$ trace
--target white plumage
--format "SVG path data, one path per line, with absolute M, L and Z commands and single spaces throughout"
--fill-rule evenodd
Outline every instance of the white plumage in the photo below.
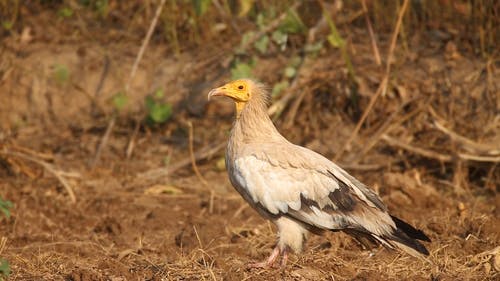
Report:
M 271 220 L 277 225 L 279 233 L 277 246 L 267 261 L 253 266 L 271 266 L 281 253 L 283 266 L 286 262 L 288 250 L 301 253 L 305 240 L 310 232 L 319 233 L 325 230 L 338 231 L 342 230 L 364 243 L 368 241 L 381 243 L 390 248 L 399 247 L 413 255 L 428 254 L 427 250 L 416 239 L 430 241 L 425 234 L 399 219 L 389 215 L 386 207 L 378 196 L 371 190 L 325 157 L 308 149 L 290 143 L 277 131 L 266 112 L 267 94 L 260 85 L 250 80 L 238 80 L 211 91 L 209 96 L 228 96 L 236 102 L 237 116 L 232 129 L 226 153 L 226 165 L 231 183 L 247 202 L 266 218 Z

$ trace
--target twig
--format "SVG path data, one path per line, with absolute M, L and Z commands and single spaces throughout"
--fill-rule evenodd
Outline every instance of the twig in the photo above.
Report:
M 274 102 L 268 109 L 268 114 L 277 118 L 285 108 L 291 100 L 296 99 L 289 111 L 287 121 L 283 128 L 288 128 L 292 126 L 301 103 L 303 99 L 308 92 L 306 91 L 296 91 L 295 89 L 301 76 L 303 66 L 308 65 L 309 59 L 306 53 L 305 48 L 310 44 L 314 43 L 318 32 L 327 26 L 327 20 L 324 13 L 314 27 L 310 28 L 308 33 L 307 42 L 302 51 L 304 54 L 300 64 L 297 68 L 297 72 L 290 86 L 278 101 Z M 339 24 L 343 24 L 351 22 L 364 13 L 361 10 L 346 20 L 339 21 Z M 332 6 L 333 14 L 337 13 L 342 8 L 337 4 L 340 2 L 336 1 Z M 321 1 L 323 8 L 326 4 Z
M 268 114 L 271 116 L 279 116 L 286 106 L 296 95 L 295 93 L 296 93 L 295 89 L 298 85 L 299 77 L 301 76 L 302 70 L 302 66 L 306 64 L 307 57 L 302 60 L 300 65 L 298 66 L 296 75 L 293 80 L 290 86 L 287 90 L 287 92 L 283 94 L 282 98 L 272 104 L 268 109 Z
M 139 131 L 141 123 L 140 119 L 137 119 L 136 122 L 133 132 L 127 146 L 126 153 L 126 158 L 129 159 L 130 159 L 131 156 L 135 147 L 135 139 Z
M 336 155 L 335 160 L 340 159 L 345 150 L 350 144 L 356 136 L 369 113 L 380 95 L 386 92 L 387 86 L 389 79 L 391 67 L 391 63 L 396 44 L 399 31 L 401 27 L 403 16 L 408 6 L 409 0 L 404 0 L 403 5 L 399 13 L 394 32 L 393 32 L 389 49 L 386 61 L 386 68 L 384 77 L 376 93 L 372 97 L 360 120 L 358 122 L 355 128 L 350 136 Z
M 330 25 L 334 25 L 331 16 L 335 17 L 340 10 L 342 6 L 341 1 L 336 1 L 332 4 L 328 5 L 322 1 L 319 1 L 323 11 L 322 16 L 318 21 L 315 26 L 309 30 L 307 42 L 304 48 L 309 45 L 314 43 L 315 38 L 315 34 L 321 27 Z M 289 110 L 284 127 L 286 129 L 292 127 L 295 121 L 295 117 L 302 102 L 308 91 L 303 90 L 298 94 L 293 94 L 293 92 L 289 92 L 286 96 L 288 99 L 284 101 L 288 102 L 291 98 L 295 98 L 295 99 Z M 290 88 L 292 91 L 297 85 L 298 79 L 302 73 L 302 69 L 304 65 L 308 62 L 309 58 L 306 54 L 305 50 L 303 50 L 303 55 L 301 63 L 298 67 L 298 70 L 291 87 Z M 346 62 L 350 75 L 355 71 L 352 71 L 352 66 L 349 59 L 347 58 Z M 342 55 L 345 59 L 346 54 L 345 44 L 341 47 Z M 283 110 L 285 105 L 280 109 Z
M 160 168 L 155 168 L 141 173 L 136 176 L 136 179 L 147 179 L 151 181 L 154 181 L 161 178 L 165 177 L 191 164 L 191 158 L 186 158 L 175 163 L 167 168 L 164 167 Z M 223 149 L 227 145 L 223 141 L 222 143 L 212 144 L 208 145 L 200 150 L 194 154 L 196 160 L 198 161 L 209 157 L 213 155 Z
M 304 51 L 300 63 L 297 67 L 296 74 L 290 86 L 287 90 L 278 101 L 274 102 L 268 109 L 268 114 L 272 116 L 278 117 L 285 108 L 288 103 L 294 98 L 295 98 L 297 94 L 295 90 L 298 84 L 299 78 L 301 77 L 302 73 L 303 66 L 307 64 L 309 58 L 305 55 Z M 315 35 L 317 31 L 323 27 L 326 23 L 324 16 L 320 19 L 319 19 L 315 26 L 309 30 L 308 37 L 306 45 L 313 43 L 315 39 Z M 295 103 L 290 111 L 289 116 L 292 116 L 284 127 L 290 127 L 293 123 L 293 121 L 301 101 L 305 95 L 303 91 L 298 98 L 300 100 Z
M 90 168 L 94 168 L 100 158 L 102 151 L 105 147 L 107 143 L 116 121 L 116 114 L 113 114 L 113 116 L 107 126 L 105 133 L 101 139 L 101 140 L 98 147 L 97 148 L 96 153 L 90 164 Z
M 104 55 L 104 63 L 101 75 L 95 90 L 94 95 L 91 101 L 91 112 L 95 114 L 95 107 L 97 106 L 101 112 L 104 112 L 100 106 L 99 104 L 98 106 L 97 100 L 99 97 L 101 93 L 102 89 L 104 85 L 104 81 L 105 81 L 107 77 L 109 72 L 110 60 L 108 54 Z
M 7 241 L 7 237 L 2 236 L 0 239 L 0 254 L 1 256 L 3 251 L 4 251 Z
M 9 151 L 5 151 L 5 150 L 0 152 L 6 155 L 14 156 L 17 157 L 36 163 L 40 165 L 56 177 L 66 190 L 70 198 L 71 203 L 75 203 L 76 201 L 76 197 L 71 186 L 66 180 L 63 176 L 64 172 L 57 170 L 50 164 L 44 161 L 22 153 Z
M 139 63 L 142 59 L 145 50 L 150 40 L 152 34 L 155 28 L 160 15 L 166 0 L 161 0 L 160 4 L 158 6 L 154 17 L 150 25 L 147 33 L 143 41 L 140 49 L 136 57 L 136 59 L 134 63 L 128 80 L 125 86 L 125 92 L 128 93 L 129 87 L 131 82 L 135 76 Z
M 198 178 L 202 183 L 204 185 L 207 187 L 208 187 L 208 183 L 207 182 L 201 174 L 197 166 L 195 157 L 194 153 L 193 144 L 193 126 L 191 121 L 188 121 L 187 123 L 189 130 L 189 151 L 191 163 L 193 170 Z
M 434 159 L 445 162 L 450 162 L 454 159 L 449 155 L 441 154 L 433 151 L 421 148 L 416 147 L 402 142 L 398 140 L 387 135 L 384 135 L 380 138 L 385 141 L 389 144 L 403 149 L 413 153 L 416 154 L 429 158 Z
M 486 162 L 499 163 L 500 161 L 500 156 L 487 156 L 473 155 L 465 153 L 458 153 L 457 156 L 462 159 L 467 160 L 481 162 Z
M 125 93 L 128 94 L 131 82 L 135 76 L 139 63 L 143 56 L 145 50 L 150 40 L 152 34 L 156 25 L 166 0 L 162 0 L 158 6 L 154 17 L 150 25 L 147 33 L 143 41 L 140 49 L 137 55 L 133 65 L 128 79 L 125 85 Z M 107 144 L 109 136 L 113 129 L 116 122 L 117 115 L 115 113 L 108 124 L 105 135 L 103 137 L 100 143 L 95 156 L 92 162 L 92 169 L 98 161 L 100 157 L 101 152 Z
M 500 155 L 500 148 L 490 144 L 483 144 L 477 143 L 467 138 L 462 136 L 447 128 L 436 120 L 435 119 L 434 125 L 437 129 L 446 134 L 454 141 L 460 143 L 463 148 L 468 151 L 473 153 L 484 154 L 491 156 Z
M 193 225 L 193 229 L 199 245 L 200 250 L 201 249 L 203 249 L 203 245 L 199 235 L 198 233 L 195 225 Z
M 20 146 L 14 143 L 15 144 L 9 144 L 9 148 L 10 147 L 23 153 L 28 154 L 32 156 L 36 156 L 37 158 L 42 159 L 48 161 L 50 161 L 54 159 L 54 155 L 51 153 L 38 152 L 26 147 Z
M 336 161 L 338 161 L 341 157 L 346 149 L 357 135 L 357 134 L 365 120 L 375 103 L 377 99 L 382 93 L 386 91 L 387 86 L 388 82 L 388 76 L 385 76 L 375 94 L 371 97 L 370 101 L 361 118 L 358 122 L 355 128 L 347 140 L 339 151 L 334 159 Z
M 365 0 L 361 0 L 362 5 L 365 18 L 372 45 L 372 47 L 376 63 L 376 64 L 380 66 L 382 64 L 377 44 L 372 27 L 371 22 L 369 18 L 367 5 Z
M 423 156 L 427 158 L 435 159 L 444 162 L 453 162 L 453 157 L 449 155 L 443 154 L 433 151 L 422 148 L 417 147 L 407 144 L 389 136 L 384 134 L 381 139 L 385 141 L 389 144 L 403 149 L 416 154 Z M 500 163 L 500 156 L 484 156 L 474 155 L 463 153 L 457 153 L 456 155 L 458 159 L 470 161 L 485 162 Z
M 94 99 L 98 98 L 102 90 L 104 83 L 109 72 L 110 60 L 108 54 L 104 55 L 104 63 L 102 72 L 99 80 L 94 93 Z
M 212 2 L 221 16 L 226 19 L 230 21 L 231 25 L 231 26 L 235 32 L 240 33 L 241 31 L 233 17 L 227 13 L 219 2 L 218 0 L 212 0 Z
M 398 15 L 398 19 L 397 20 L 395 29 L 392 35 L 391 40 L 390 46 L 387 57 L 386 66 L 386 75 L 389 75 L 393 54 L 394 56 L 394 49 L 395 49 L 398 36 L 402 24 L 402 20 L 408 6 L 409 0 L 404 0 L 404 2 Z
M 370 141 L 364 145 L 361 151 L 356 155 L 355 159 L 360 160 L 379 142 L 382 135 L 387 134 L 391 131 L 397 126 L 405 122 L 421 111 L 423 107 L 428 104 L 426 103 L 422 106 L 421 104 L 415 109 L 402 117 L 398 118 L 393 122 L 399 112 L 400 112 L 409 104 L 416 100 L 414 99 L 400 105 L 397 110 L 392 113 L 387 119 L 384 123 L 370 139 Z
M 77 82 L 71 81 L 71 85 L 79 92 L 83 94 L 90 102 L 91 106 L 91 114 L 95 114 L 97 109 L 99 110 L 101 114 L 106 115 L 106 111 L 105 110 L 99 102 L 97 102 L 97 101 L 94 96 L 93 96 L 89 93 L 81 86 L 76 83 Z

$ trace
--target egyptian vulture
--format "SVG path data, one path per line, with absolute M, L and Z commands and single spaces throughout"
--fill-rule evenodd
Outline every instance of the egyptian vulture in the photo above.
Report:
M 275 223 L 278 229 L 278 242 L 271 254 L 265 261 L 249 265 L 253 267 L 271 267 L 281 255 L 281 267 L 286 264 L 289 250 L 299 254 L 309 233 L 320 233 L 325 230 L 336 231 L 343 231 L 362 242 L 375 242 L 392 249 L 399 248 L 412 255 L 422 257 L 429 254 L 426 248 L 416 240 L 431 241 L 426 235 L 402 220 L 390 215 L 386 207 L 378 195 L 344 170 L 323 156 L 306 148 L 291 143 L 278 132 L 267 113 L 267 104 L 269 96 L 263 85 L 248 79 L 240 79 L 211 90 L 207 98 L 219 96 L 229 97 L 235 102 L 236 116 L 229 139 L 226 152 L 226 166 L 231 183 L 241 195 L 259 214 Z

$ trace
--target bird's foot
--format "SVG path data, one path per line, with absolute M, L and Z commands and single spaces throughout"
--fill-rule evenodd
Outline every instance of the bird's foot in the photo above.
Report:
M 287 262 L 288 256 L 288 252 L 286 249 L 282 250 L 280 250 L 278 246 L 276 246 L 271 254 L 265 261 L 256 263 L 250 263 L 247 268 L 270 268 L 275 266 L 275 263 L 279 255 L 283 256 L 281 258 L 280 267 L 283 268 L 285 267 Z

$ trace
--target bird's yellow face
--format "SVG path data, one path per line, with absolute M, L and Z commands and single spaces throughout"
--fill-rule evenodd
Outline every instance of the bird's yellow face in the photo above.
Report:
M 208 100 L 212 97 L 219 96 L 225 96 L 231 98 L 235 102 L 236 106 L 236 115 L 238 118 L 245 105 L 251 98 L 251 83 L 246 80 L 236 80 L 226 84 L 222 86 L 211 90 L 208 95 Z

